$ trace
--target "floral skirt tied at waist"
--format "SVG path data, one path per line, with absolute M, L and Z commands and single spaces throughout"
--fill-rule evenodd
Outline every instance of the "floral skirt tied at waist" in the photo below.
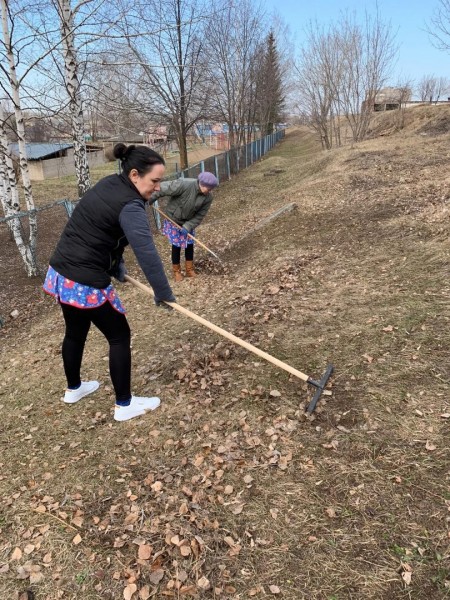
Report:
M 163 229 L 162 233 L 166 236 L 172 245 L 182 248 L 186 248 L 189 244 L 190 245 L 194 244 L 194 240 L 188 236 L 188 234 L 183 231 L 181 227 L 177 227 L 167 220 L 164 220 Z M 195 237 L 195 229 L 190 232 L 191 236 Z
M 66 278 L 61 275 L 50 266 L 47 273 L 43 286 L 44 291 L 57 299 L 61 303 L 84 309 L 96 308 L 103 305 L 105 302 L 109 302 L 116 311 L 125 314 L 126 311 L 117 295 L 112 283 L 106 288 L 100 289 L 78 283 Z

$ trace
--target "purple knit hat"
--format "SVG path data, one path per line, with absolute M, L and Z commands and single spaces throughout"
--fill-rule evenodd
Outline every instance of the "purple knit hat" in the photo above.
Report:
M 198 183 L 201 185 L 210 189 L 212 189 L 218 186 L 219 182 L 217 178 L 210 172 L 208 172 L 204 171 L 206 172 L 201 172 L 198 176 Z

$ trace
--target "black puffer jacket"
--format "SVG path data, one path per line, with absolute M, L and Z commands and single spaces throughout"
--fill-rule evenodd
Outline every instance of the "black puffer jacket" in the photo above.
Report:
M 145 209 L 145 201 L 128 178 L 124 174 L 106 176 L 86 193 L 77 205 L 62 234 L 54 253 L 50 260 L 50 265 L 61 275 L 79 283 L 102 289 L 110 284 L 111 278 L 108 272 L 121 256 L 126 245 L 130 244 L 144 273 L 154 290 L 156 300 L 167 300 L 173 296 L 160 258 L 154 244 Z

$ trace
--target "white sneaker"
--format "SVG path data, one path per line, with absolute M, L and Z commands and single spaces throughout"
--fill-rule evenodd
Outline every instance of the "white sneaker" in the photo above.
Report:
M 70 404 L 75 403 L 82 399 L 85 396 L 92 393 L 98 389 L 100 385 L 98 381 L 90 381 L 86 382 L 82 382 L 79 388 L 73 390 L 69 389 L 66 390 L 63 400 L 66 403 Z
M 144 415 L 147 411 L 155 410 L 160 404 L 160 399 L 157 397 L 140 397 L 132 396 L 130 404 L 126 406 L 115 405 L 114 419 L 117 421 L 124 421 L 132 419 L 132 418 Z

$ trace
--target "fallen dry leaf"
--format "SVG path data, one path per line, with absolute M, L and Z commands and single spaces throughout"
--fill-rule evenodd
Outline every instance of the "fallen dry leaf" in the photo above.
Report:
M 238 515 L 241 514 L 245 505 L 244 503 L 238 503 L 240 504 L 236 504 L 232 505 L 231 510 L 231 511 L 234 515 Z
M 164 575 L 164 571 L 161 569 L 157 569 L 151 573 L 149 577 L 150 581 L 155 585 L 158 585 L 161 580 L 163 579 Z
M 275 585 L 270 585 L 269 588 L 270 592 L 275 595 L 277 595 L 281 593 L 281 591 L 279 587 Z
M 208 590 L 210 587 L 210 583 L 208 579 L 204 576 L 203 576 L 198 580 L 197 584 L 200 589 L 204 590 Z
M 43 573 L 39 571 L 35 572 L 31 572 L 30 575 L 30 583 L 32 584 L 36 584 L 40 582 L 41 582 L 44 577 Z
M 152 546 L 145 544 L 141 544 L 138 548 L 138 558 L 142 560 L 147 560 L 150 558 L 152 551 Z
M 137 585 L 133 583 L 128 585 L 124 588 L 123 594 L 124 600 L 131 600 L 133 595 L 137 590 Z
M 428 451 L 433 451 L 437 449 L 437 447 L 432 443 L 428 440 L 427 441 L 425 447 Z
M 82 539 L 79 533 L 73 538 L 72 543 L 75 545 L 77 545 L 81 543 Z
M 147 600 L 150 598 L 151 594 L 150 589 L 148 585 L 146 585 L 140 590 L 139 595 L 139 599 L 142 600 Z
M 270 391 L 269 395 L 273 397 L 280 397 L 281 395 L 281 394 L 277 389 L 276 391 L 275 389 Z
M 22 557 L 22 552 L 20 548 L 18 547 L 16 547 L 13 552 L 10 558 L 10 560 L 20 560 Z

